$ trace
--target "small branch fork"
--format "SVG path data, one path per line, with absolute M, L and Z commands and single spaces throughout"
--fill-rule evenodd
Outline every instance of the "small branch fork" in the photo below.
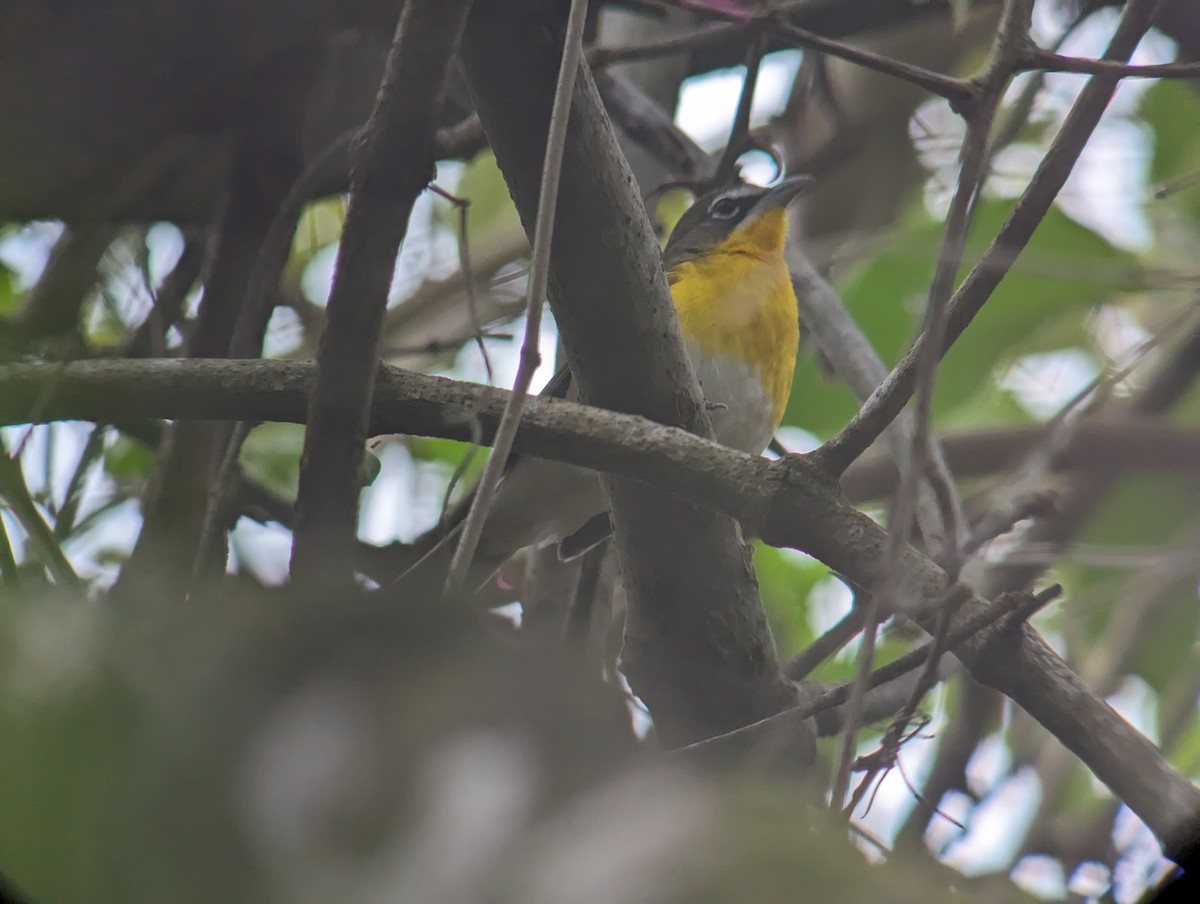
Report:
M 1032 614 L 1059 596 L 1063 589 L 1058 585 L 1052 585 L 1035 594 L 1006 593 L 987 606 L 949 628 L 952 619 L 946 618 L 947 630 L 942 633 L 942 641 L 928 642 L 891 662 L 870 672 L 866 684 L 869 689 L 877 688 L 928 664 L 934 655 L 953 650 L 965 641 L 992 626 L 1005 630 L 1013 630 Z M 731 732 L 681 748 L 676 752 L 683 756 L 695 755 L 702 759 L 719 748 L 749 750 L 781 728 L 812 718 L 817 718 L 849 702 L 854 682 L 850 681 L 830 687 L 805 703 Z M 970 597 L 970 591 L 961 585 L 956 585 L 943 599 L 939 608 L 952 608 Z

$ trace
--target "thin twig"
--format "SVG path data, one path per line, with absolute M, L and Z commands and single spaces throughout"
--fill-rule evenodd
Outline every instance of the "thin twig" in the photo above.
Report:
M 1155 190 L 1154 195 L 1155 200 L 1162 200 L 1172 195 L 1188 189 L 1200 183 L 1200 170 L 1196 170 L 1170 180 Z
M 200 532 L 196 553 L 192 562 L 192 568 L 185 595 L 190 599 L 200 588 L 201 582 L 208 570 L 217 565 L 224 567 L 223 557 L 220 563 L 214 560 L 223 553 L 217 542 L 219 536 L 236 517 L 233 504 L 241 484 L 239 463 L 240 453 L 245 441 L 255 424 L 245 421 L 237 421 L 227 433 L 227 439 L 221 456 L 215 467 Z
M 821 636 L 785 664 L 782 671 L 790 680 L 797 681 L 804 679 L 823 662 L 843 647 L 862 630 L 863 614 L 860 606 L 855 605 L 850 612 Z
M 1028 46 L 1020 65 L 1023 69 L 1040 71 L 1092 75 L 1109 75 L 1124 78 L 1200 78 L 1200 63 L 1176 63 L 1149 65 L 1132 65 L 1111 60 L 1079 58 L 1059 54 L 1034 46 Z
M 458 218 L 458 250 L 473 338 L 478 348 L 485 367 L 488 385 L 494 385 L 494 376 L 492 364 L 484 340 L 484 335 L 478 307 L 468 234 L 468 216 L 470 200 L 452 194 L 434 183 L 429 186 L 431 191 L 448 201 L 456 207 Z
M 1120 80 L 1111 74 L 1093 76 L 1083 88 L 1030 182 L 986 252 L 954 294 L 948 307 L 947 334 L 936 354 L 943 355 L 981 309 L 1011 267 L 1050 208 L 1104 112 Z M 917 363 L 927 337 L 922 335 L 844 429 L 817 452 L 817 458 L 831 475 L 839 475 L 868 448 L 904 407 L 915 388 Z M 1104 58 L 1128 58 L 1152 22 L 1160 0 L 1131 0 L 1126 6 Z
M 563 628 L 563 645 L 578 652 L 585 647 L 591 633 L 597 593 L 600 587 L 601 572 L 610 543 L 606 540 L 584 553 L 581 564 L 579 574 Z
M 958 184 L 952 202 L 925 313 L 924 343 L 917 358 L 915 379 L 917 399 L 910 453 L 904 462 L 900 483 L 889 519 L 883 567 L 865 608 L 863 641 L 859 651 L 858 668 L 847 711 L 844 735 L 833 792 L 833 806 L 843 808 L 850 779 L 851 766 L 874 649 L 874 635 L 881 614 L 895 611 L 900 557 L 908 542 L 916 513 L 921 475 L 930 459 L 932 402 L 937 366 L 946 331 L 947 309 L 954 280 L 965 248 L 971 209 L 986 168 L 986 152 L 993 116 L 1012 71 L 1012 62 L 1027 39 L 1033 0 L 1007 0 L 988 68 L 978 86 L 963 146 Z M 952 487 L 939 494 L 943 516 L 943 554 L 957 550 L 961 506 Z
M 749 26 L 739 23 L 708 25 L 698 30 L 643 44 L 616 47 L 594 46 L 587 50 L 587 59 L 593 70 L 599 70 L 615 64 L 655 59 L 665 56 L 689 53 L 726 42 L 745 33 Z
M 889 768 L 891 763 L 897 760 L 911 721 L 922 699 L 937 681 L 938 668 L 943 655 L 948 649 L 949 629 L 957 609 L 970 595 L 966 587 L 959 586 L 959 593 L 951 595 L 939 609 L 936 616 L 936 625 L 932 642 L 928 644 L 928 652 L 917 681 L 907 701 L 885 731 L 877 752 L 849 806 L 847 816 L 854 811 L 865 789 L 871 782 L 883 763 Z
M 806 720 L 848 702 L 854 682 L 848 681 L 829 688 L 805 703 L 729 732 L 680 748 L 674 752 L 683 755 L 722 745 L 750 742 L 754 739 L 766 736 L 782 726 Z M 1007 620 L 1024 605 L 1041 607 L 1061 594 L 1062 586 L 1052 585 L 1036 594 L 1008 593 L 1000 595 L 990 604 L 952 630 L 946 640 L 947 648 L 951 650 L 989 626 Z M 894 680 L 923 665 L 928 660 L 931 641 L 869 673 L 867 687 L 874 688 Z M 963 590 L 957 585 L 947 593 L 939 607 Z
M 933 398 L 940 350 L 945 340 L 947 309 L 967 241 L 975 200 L 982 189 L 988 163 L 988 143 L 994 115 L 1013 72 L 1013 63 L 1028 39 L 1033 0 L 1007 0 L 987 71 L 979 82 L 981 88 L 964 137 L 958 181 L 950 206 L 937 263 L 930 289 L 924 318 L 925 341 L 917 361 L 915 381 L 916 404 L 911 450 L 905 464 L 889 524 L 889 542 L 880 586 L 892 588 L 900 550 L 907 541 L 915 513 L 921 474 L 930 458 Z M 956 491 L 943 492 L 944 534 L 941 556 L 948 562 L 958 561 L 959 527 L 963 519 Z M 883 601 L 884 612 L 891 612 L 894 601 L 889 597 Z M 949 575 L 951 582 L 958 579 L 956 570 Z
M 103 452 L 106 432 L 106 425 L 96 424 L 90 432 L 65 489 L 62 505 L 55 514 L 54 535 L 61 542 L 70 536 L 75 525 L 81 499 L 84 479 L 91 467 Z
M 473 332 L 468 334 L 446 339 L 433 339 L 420 345 L 385 347 L 380 354 L 386 360 L 408 357 L 414 357 L 435 356 L 458 351 L 467 343 L 476 340 Z M 514 334 L 507 332 L 500 332 L 484 331 L 483 340 L 504 341 L 510 341 L 514 338 Z
M 718 187 L 732 184 L 737 174 L 737 161 L 748 148 L 749 135 L 752 107 L 765 46 L 765 36 L 760 32 L 756 32 L 752 37 L 747 48 L 744 79 L 728 142 L 713 176 L 713 184 Z
M 512 392 L 499 426 L 492 451 L 479 482 L 447 575 L 445 590 L 447 594 L 461 589 L 510 452 L 533 374 L 540 363 L 538 348 L 542 306 L 548 280 L 553 229 L 570 106 L 582 54 L 582 39 L 588 0 L 572 0 L 549 125 L 537 213 L 526 309 L 526 325 L 519 365 Z
M 860 67 L 902 80 L 943 98 L 948 102 L 953 110 L 961 115 L 969 115 L 977 99 L 976 87 L 970 82 L 945 75 L 820 36 L 792 25 L 772 14 L 766 18 L 767 25 L 774 35 L 790 43 L 843 59 Z
M 471 433 L 467 451 L 459 461 L 449 479 L 443 495 L 438 524 L 438 530 L 445 535 L 450 528 L 449 521 L 452 496 L 462 478 L 466 473 L 483 444 L 483 429 L 479 418 L 468 409 L 455 415 L 469 425 Z
M 839 751 L 831 799 L 831 804 L 835 811 L 842 811 L 848 791 L 858 732 L 861 723 L 866 693 L 868 689 L 874 658 L 876 635 L 878 627 L 878 607 L 873 593 L 864 608 L 863 632 L 856 664 L 856 675 L 851 684 L 844 725 L 842 742 Z
M 839 296 L 799 249 L 793 246 L 789 250 L 789 262 L 803 324 L 819 350 L 829 361 L 838 375 L 850 388 L 860 402 L 865 402 L 888 375 L 888 370 L 881 357 L 850 314 Z M 936 437 L 931 444 L 931 467 L 919 490 L 917 522 L 928 547 L 936 550 L 946 520 L 940 498 L 954 491 L 949 468 Z M 910 456 L 913 429 L 911 412 L 901 411 L 883 436 L 891 457 L 901 469 Z M 942 489 L 934 490 L 932 485 L 941 483 Z
M 379 91 L 360 148 L 327 310 L 327 318 L 317 357 L 317 379 L 310 396 L 304 450 L 302 454 L 291 565 L 292 578 L 312 593 L 341 593 L 352 587 L 361 472 L 372 395 L 379 370 L 378 354 L 393 266 L 406 233 L 413 206 L 433 176 L 436 153 L 435 124 L 470 6 L 465 0 L 408 0 L 400 14 Z
M 1 438 L 0 440 L 0 500 L 6 503 L 13 516 L 24 531 L 31 546 L 36 552 L 51 575 L 58 584 L 68 588 L 81 587 L 81 582 L 63 551 L 53 532 L 38 510 L 26 486 L 19 459 L 10 456 Z

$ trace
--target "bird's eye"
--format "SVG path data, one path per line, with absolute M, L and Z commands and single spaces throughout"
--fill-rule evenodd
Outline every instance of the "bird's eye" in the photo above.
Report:
M 740 208 L 736 201 L 728 197 L 719 197 L 710 204 L 709 211 L 711 216 L 717 219 L 730 219 L 738 215 Z

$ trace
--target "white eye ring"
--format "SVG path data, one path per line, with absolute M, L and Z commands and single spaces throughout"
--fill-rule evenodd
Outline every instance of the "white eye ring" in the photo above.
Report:
M 740 206 L 733 199 L 726 196 L 722 196 L 715 199 L 711 204 L 709 208 L 709 214 L 716 219 L 730 219 L 738 215 L 740 211 Z

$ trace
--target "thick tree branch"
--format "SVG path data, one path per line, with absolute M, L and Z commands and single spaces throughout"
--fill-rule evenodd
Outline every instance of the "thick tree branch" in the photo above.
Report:
M 267 421 L 303 423 L 305 398 L 314 373 L 313 362 L 97 359 L 79 362 L 0 365 L 0 426 L 71 420 L 117 423 L 158 419 Z M 1126 414 L 1081 421 L 1054 463 L 1057 470 L 1106 470 L 1118 468 L 1168 471 L 1184 475 L 1200 475 L 1200 434 L 1151 415 Z M 486 439 L 503 404 L 504 391 L 384 366 L 372 408 L 371 434 L 404 433 L 470 440 L 470 431 L 453 412 L 478 412 Z M 955 473 L 967 478 L 995 474 L 1044 441 L 1044 427 L 991 429 L 949 436 L 946 456 Z M 564 436 L 586 434 L 598 418 L 615 417 L 613 437 L 639 420 L 541 398 L 531 403 L 539 412 L 537 428 L 527 413 L 515 444 L 518 452 L 549 457 L 563 454 L 552 445 Z M 858 460 L 842 479 L 841 489 L 852 502 L 876 500 L 893 491 L 897 477 L 894 463 L 881 453 Z M 544 434 L 528 432 L 553 423 L 551 446 L 544 444 Z M 606 452 L 590 463 L 616 471 Z M 1200 346 L 1199 338 L 1178 350 L 1185 357 Z M 615 455 L 627 456 L 619 443 Z
M 302 165 L 299 137 L 303 110 L 297 87 L 312 77 L 311 56 L 286 53 L 267 68 L 249 92 L 237 129 L 233 164 L 217 224 L 210 236 L 209 259 L 199 311 L 187 340 L 187 354 L 198 359 L 229 356 L 234 325 L 258 252 L 280 202 Z M 226 535 L 210 533 L 208 545 L 202 549 L 211 470 L 221 442 L 212 424 L 183 423 L 170 425 L 164 436 L 154 475 L 143 502 L 143 525 L 134 549 L 122 567 L 116 588 L 120 593 L 167 601 L 187 594 L 187 583 L 174 580 L 173 571 L 189 572 L 193 562 L 200 561 L 211 575 L 224 572 Z M 184 271 L 174 289 L 182 289 L 187 275 Z
M 383 317 L 396 258 L 415 201 L 433 176 L 435 149 L 433 137 L 447 77 L 469 6 L 465 1 L 409 0 L 401 13 L 376 104 L 366 128 L 359 161 L 352 174 L 352 188 L 327 311 L 327 321 L 318 352 L 318 373 L 310 408 L 300 474 L 291 576 L 316 592 L 349 590 L 352 586 L 360 481 L 368 415 L 379 353 Z
M 737 452 L 685 432 L 639 418 L 551 399 L 530 399 L 515 441 L 515 450 L 611 471 L 730 514 L 769 543 L 804 550 L 859 585 L 868 586 L 877 578 L 885 536 L 881 527 L 852 508 L 832 485 L 802 459 L 769 460 Z M 10 365 L 0 368 L 0 423 L 20 422 L 32 410 L 40 421 L 83 418 L 113 421 L 135 414 L 146 417 L 304 420 L 314 367 L 306 362 L 98 361 L 57 365 Z M 1200 815 L 1200 792 L 1169 766 L 1158 751 L 1079 680 L 1029 626 L 973 636 L 955 651 L 976 679 L 1005 693 L 1051 731 L 1148 824 L 1169 852 L 1175 852 L 1194 834 Z M 461 412 L 470 410 L 489 436 L 500 418 L 507 394 L 501 390 L 383 367 L 379 372 L 370 425 L 373 432 L 470 438 Z M 946 573 L 918 552 L 908 547 L 900 558 L 900 578 L 914 614 L 938 603 L 946 593 Z M 950 631 L 980 617 L 989 604 L 973 598 L 962 606 Z
M 85 226 L 68 226 L 55 244 L 43 273 L 29 292 L 20 311 L 8 326 L 25 341 L 66 336 L 77 331 L 80 312 L 97 279 L 97 270 L 105 252 L 117 236 L 117 228 L 108 224 L 94 224 Z
M 624 660 L 627 677 L 655 716 L 656 727 L 668 744 L 684 743 L 724 731 L 779 710 L 793 699 L 792 688 L 780 676 L 775 651 L 749 565 L 749 551 L 732 520 L 625 481 L 606 479 L 629 604 Z M 654 234 L 586 64 L 577 79 L 567 137 L 551 267 L 550 297 L 568 360 L 583 398 L 608 409 L 635 412 L 659 422 L 711 430 L 698 385 L 679 336 Z M 463 58 L 482 120 L 528 233 L 532 230 L 562 33 L 561 4 L 538 2 L 522 3 L 520 16 L 511 4 L 480 0 L 473 7 L 464 38 Z

